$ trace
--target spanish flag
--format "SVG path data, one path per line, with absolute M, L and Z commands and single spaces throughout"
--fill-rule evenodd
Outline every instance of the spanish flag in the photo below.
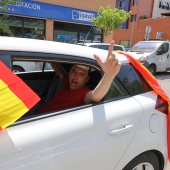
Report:
M 40 99 L 38 95 L 31 89 L 16 75 L 1 61 L 0 62 L 0 130 L 4 129 L 5 128 L 14 122 L 18 119 L 34 106 Z
M 131 63 L 139 72 L 140 73 L 141 73 L 152 89 L 166 101 L 167 101 L 168 105 L 167 116 L 167 135 L 168 151 L 168 157 L 170 161 L 170 100 L 169 98 L 161 87 L 156 79 L 149 71 L 146 67 L 145 67 L 138 61 L 132 56 L 129 54 L 125 52 L 119 51 L 118 53 L 125 55 L 127 58 Z

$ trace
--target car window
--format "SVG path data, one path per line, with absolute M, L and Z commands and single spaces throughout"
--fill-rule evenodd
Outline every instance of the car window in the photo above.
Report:
M 109 45 L 99 45 L 100 50 L 101 49 L 108 50 L 109 49 Z
M 88 47 L 99 48 L 99 46 L 97 45 L 91 45 Z
M 123 50 L 121 46 L 114 46 L 113 50 L 116 51 L 116 50 L 120 51 L 124 51 Z
M 106 100 L 120 97 L 127 96 L 127 94 L 121 87 L 120 89 L 120 84 L 117 83 L 116 80 L 113 80 L 113 81 L 107 94 L 105 95 L 104 100 Z
M 53 70 L 50 64 L 47 62 L 46 63 L 44 62 L 28 61 L 14 61 L 13 64 L 13 72 L 17 73 L 18 72 L 25 72 L 36 71 L 49 70 Z
M 138 74 L 137 70 L 136 70 L 130 65 L 122 65 L 121 69 L 120 71 L 116 77 L 119 81 L 126 89 L 131 95 L 136 95 L 141 94 L 147 91 L 150 91 L 151 89 L 150 90 L 149 86 L 145 80 L 140 76 L 139 75 L 141 74 Z
M 113 99 L 115 100 L 118 99 L 124 98 L 129 96 L 130 95 L 136 95 L 141 94 L 145 92 L 150 91 L 151 89 L 147 82 L 138 74 L 137 70 L 136 70 L 130 65 L 122 65 L 120 71 L 116 77 L 113 81 L 107 94 L 105 95 L 104 100 Z
M 105 50 L 108 50 L 109 49 L 109 45 L 92 45 L 89 47 L 97 48 Z M 119 51 L 123 51 L 122 47 L 120 46 L 114 45 L 113 49 L 114 51 L 118 50 Z
M 169 50 L 169 43 L 164 43 L 159 47 L 158 51 L 162 50 L 162 53 L 160 54 L 164 54 L 168 52 Z

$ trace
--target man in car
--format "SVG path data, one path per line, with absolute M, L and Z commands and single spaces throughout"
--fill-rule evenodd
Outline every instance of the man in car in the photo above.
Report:
M 119 71 L 121 66 L 120 62 L 118 60 L 113 52 L 114 41 L 112 41 L 109 48 L 108 53 L 107 59 L 103 62 L 98 55 L 94 55 L 94 57 L 104 72 L 104 75 L 94 90 L 90 90 L 89 85 L 88 87 L 89 73 L 89 67 L 81 65 L 75 65 L 73 66 L 68 75 L 67 73 L 61 65 L 57 63 L 53 63 L 51 64 L 53 68 L 58 75 L 63 81 L 63 86 L 60 91 L 56 92 L 56 93 L 52 99 L 40 109 L 41 114 L 42 113 L 51 111 L 55 111 L 68 108 L 79 106 L 83 104 L 87 104 L 93 102 L 99 102 L 105 95 L 108 91 L 112 82 L 112 81 Z

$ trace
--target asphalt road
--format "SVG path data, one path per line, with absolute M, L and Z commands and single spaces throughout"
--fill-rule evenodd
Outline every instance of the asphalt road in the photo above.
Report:
M 164 72 L 162 73 L 157 73 L 155 76 L 158 81 L 163 89 L 165 91 L 169 98 L 170 98 L 170 72 Z

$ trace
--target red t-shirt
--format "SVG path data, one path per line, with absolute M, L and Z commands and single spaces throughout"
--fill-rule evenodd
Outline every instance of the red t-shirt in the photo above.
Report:
M 46 104 L 41 108 L 40 109 L 40 113 L 42 113 L 47 112 L 60 110 L 73 107 L 79 106 L 83 104 L 84 104 L 84 98 L 87 93 L 88 92 L 90 91 L 89 86 L 86 86 L 81 89 L 77 90 L 70 90 L 69 86 L 69 82 L 68 75 L 65 75 L 63 79 L 63 85 L 60 91 L 57 91 L 52 99 Z

